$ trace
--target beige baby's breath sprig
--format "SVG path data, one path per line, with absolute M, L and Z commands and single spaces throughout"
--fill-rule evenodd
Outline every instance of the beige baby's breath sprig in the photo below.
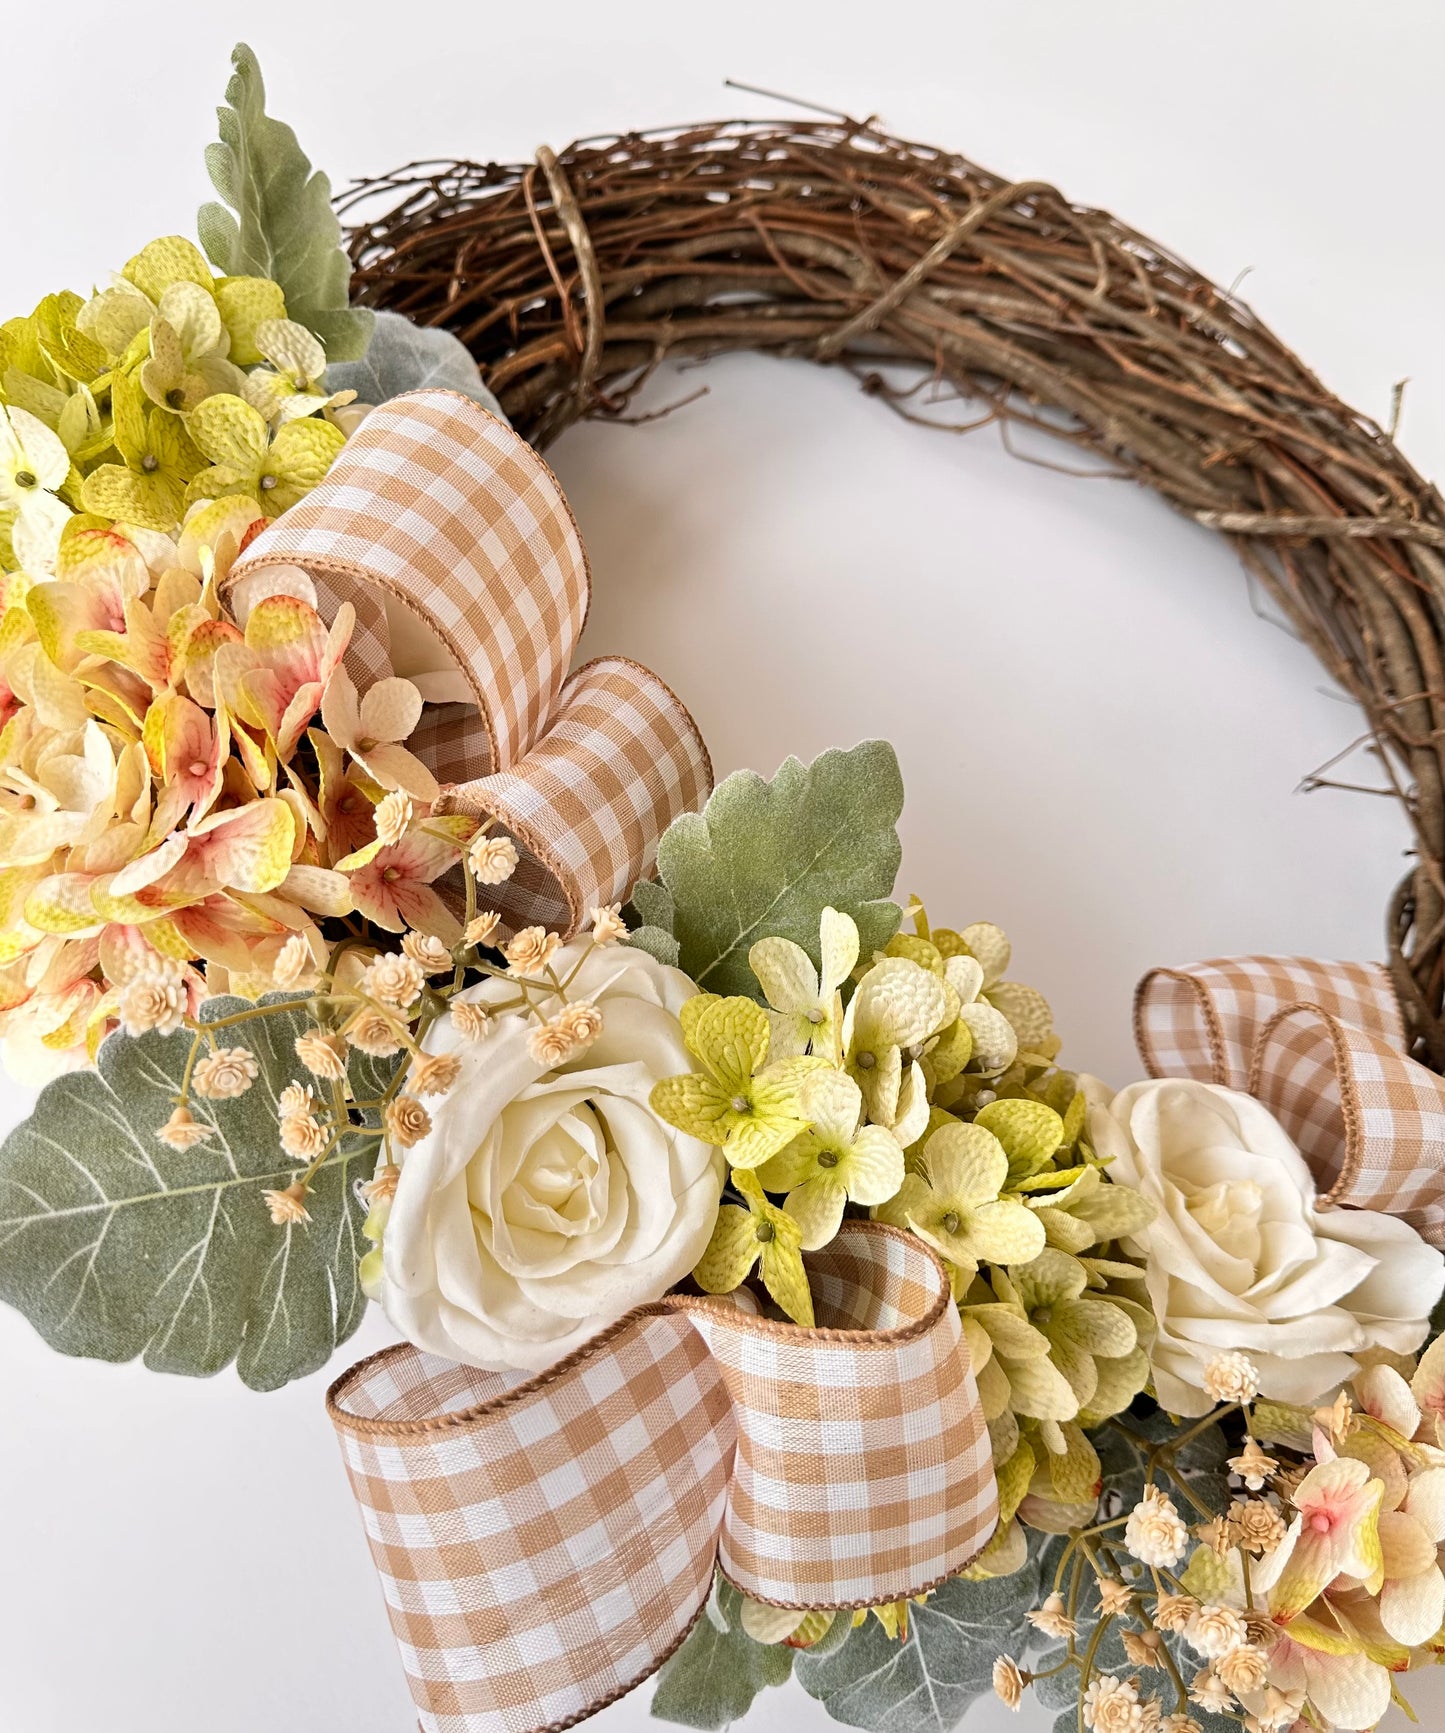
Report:
M 500 915 L 497 911 L 487 910 L 477 914 L 468 922 L 464 930 L 464 941 L 468 946 L 483 947 L 491 945 L 495 939 L 500 925 Z
M 540 975 L 552 960 L 560 946 L 559 935 L 540 926 L 532 926 L 520 930 L 502 948 L 509 969 L 516 975 L 532 977 Z
M 453 968 L 453 959 L 451 951 L 441 939 L 433 935 L 409 931 L 402 938 L 402 952 L 428 976 L 441 973 Z
M 311 1218 L 305 1206 L 306 1188 L 302 1182 L 298 1182 L 282 1190 L 267 1190 L 262 1192 L 262 1199 L 268 1211 L 273 1225 L 280 1226 L 307 1223 Z
M 339 1081 L 346 1076 L 346 1044 L 340 1034 L 317 1029 L 310 1029 L 295 1039 L 295 1049 L 297 1056 L 312 1074 L 326 1081 Z
M 260 1069 L 254 1054 L 244 1046 L 214 1048 L 197 1062 L 192 1073 L 191 1086 L 195 1094 L 203 1098 L 220 1100 L 239 1097 L 249 1090 L 259 1075 Z
M 384 1117 L 387 1131 L 393 1141 L 403 1148 L 409 1148 L 420 1142 L 431 1129 L 431 1118 L 426 1108 L 413 1095 L 400 1095 L 393 1099 L 386 1108 Z
M 625 937 L 628 929 L 621 915 L 619 903 L 591 909 L 590 917 L 592 940 L 595 945 L 601 946 L 613 943 Z
M 500 884 L 511 878 L 519 863 L 518 851 L 510 837 L 482 833 L 478 835 L 471 844 L 468 856 L 469 865 L 478 882 L 491 887 Z
M 440 1096 L 445 1094 L 455 1085 L 461 1069 L 461 1061 L 453 1054 L 432 1054 L 419 1057 L 412 1065 L 406 1084 L 406 1092 L 414 1096 Z

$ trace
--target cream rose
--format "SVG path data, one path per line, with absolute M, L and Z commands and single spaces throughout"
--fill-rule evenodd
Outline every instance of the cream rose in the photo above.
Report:
M 384 1237 L 379 1299 L 388 1318 L 412 1343 L 451 1359 L 493 1369 L 543 1370 L 632 1307 L 658 1298 L 694 1267 L 714 1227 L 725 1168 L 721 1152 L 664 1124 L 651 1110 L 648 1097 L 657 1080 L 693 1069 L 676 1013 L 697 990 L 685 975 L 630 947 L 595 948 L 589 940 L 562 949 L 552 961 L 560 979 L 578 968 L 568 992 L 600 1009 L 602 1030 L 586 1049 L 551 1067 L 531 1055 L 528 1037 L 537 1024 L 515 1012 L 494 1015 L 480 1039 L 468 1040 L 445 1018 L 428 1034 L 427 1051 L 455 1056 L 462 1069 L 446 1095 L 431 1101 L 432 1129 L 403 1156 Z M 462 996 L 490 1007 L 516 997 L 514 983 L 492 980 Z
M 1099 1154 L 1112 1159 L 1111 1175 L 1144 1193 L 1158 1206 L 1154 1221 L 1125 1245 L 1146 1261 L 1147 1288 L 1159 1325 L 1151 1357 L 1158 1400 L 1168 1411 L 1185 1416 L 1204 1414 L 1212 1404 L 1202 1387 L 1207 1363 L 1229 1350 L 1242 1351 L 1258 1370 L 1261 1393 L 1267 1398 L 1309 1405 L 1355 1373 L 1365 1351 L 1411 1352 L 1425 1339 L 1431 1308 L 1445 1285 L 1445 1260 L 1398 1218 L 1370 1212 L 1320 1208 L 1312 1175 L 1286 1131 L 1266 1108 L 1245 1094 L 1197 1081 L 1166 1079 L 1135 1084 L 1113 1096 L 1097 1079 L 1083 1078 L 1092 1141 Z

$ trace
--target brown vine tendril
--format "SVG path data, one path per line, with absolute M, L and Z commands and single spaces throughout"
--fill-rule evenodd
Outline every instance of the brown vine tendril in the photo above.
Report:
M 1193 521 L 1230 536 L 1248 572 L 1369 721 L 1369 743 L 1413 829 L 1413 864 L 1387 909 L 1387 952 L 1417 1058 L 1445 1070 L 1445 654 L 1445 506 L 1381 428 L 1331 394 L 1240 300 L 1125 224 L 1039 183 L 1012 184 L 950 153 L 887 136 L 874 123 L 843 118 L 769 123 L 730 121 L 584 140 L 525 165 L 420 162 L 352 188 L 338 201 L 350 227 L 356 299 L 452 330 L 468 345 L 517 429 L 543 446 L 584 415 L 626 421 L 633 397 L 663 361 L 751 350 L 842 365 L 897 414 L 937 426 L 911 402 L 979 401 L 986 422 L 1037 428 L 1149 486 Z

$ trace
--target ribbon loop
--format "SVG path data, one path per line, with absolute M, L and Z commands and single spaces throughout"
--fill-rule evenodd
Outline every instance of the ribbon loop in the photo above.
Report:
M 415 681 L 429 703 L 409 746 L 444 784 L 438 810 L 483 813 L 510 830 L 524 854 L 524 869 L 496 895 L 508 930 L 535 922 L 575 930 L 591 907 L 626 895 L 671 819 L 699 805 L 711 787 L 711 765 L 692 719 L 671 691 L 645 668 L 617 659 L 568 672 L 587 609 L 590 578 L 577 526 L 553 473 L 526 442 L 469 398 L 426 389 L 394 399 L 369 414 L 319 485 L 246 548 L 227 578 L 228 591 L 265 573 L 298 568 L 310 578 L 325 616 L 350 600 L 358 614 L 346 667 L 361 688 L 394 673 Z
M 965 1567 L 991 1537 L 998 1511 L 988 1436 L 944 1269 L 916 1239 L 876 1223 L 852 1222 L 808 1265 L 821 1326 L 811 1331 L 750 1316 L 724 1301 L 677 1296 L 637 1309 L 545 1374 L 528 1380 L 456 1366 L 403 1345 L 365 1360 L 333 1385 L 328 1400 L 425 1733 L 528 1733 L 582 1719 L 651 1674 L 684 1638 L 709 1596 L 715 1562 L 746 1594 L 781 1605 L 822 1608 L 878 1604 L 925 1590 Z
M 1136 992 L 1135 1023 L 1139 1051 L 1152 1076 L 1188 1076 L 1254 1094 L 1282 1122 L 1312 1170 L 1324 1203 L 1400 1215 L 1434 1246 L 1445 1246 L 1445 1080 L 1406 1056 L 1403 1021 L 1386 970 L 1378 965 L 1246 956 L 1150 972 Z

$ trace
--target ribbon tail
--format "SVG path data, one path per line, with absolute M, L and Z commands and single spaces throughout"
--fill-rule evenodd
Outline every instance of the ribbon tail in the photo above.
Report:
M 1385 1213 L 1405 1219 L 1432 1246 L 1445 1248 L 1445 1080 L 1408 1057 L 1380 1037 L 1345 1022 L 1318 1004 L 1296 1004 L 1282 1009 L 1263 1025 L 1253 1057 L 1247 1088 L 1282 1122 L 1312 1169 L 1324 1203 Z
M 491 819 L 517 841 L 522 860 L 516 874 L 492 897 L 510 931 L 533 924 L 575 933 L 592 908 L 623 900 L 654 855 L 662 833 L 676 816 L 699 807 L 712 786 L 711 764 L 698 731 L 685 707 L 659 678 L 634 662 L 614 657 L 589 662 L 570 676 L 561 693 L 558 709 L 542 739 L 512 767 L 445 788 L 434 810 Z

